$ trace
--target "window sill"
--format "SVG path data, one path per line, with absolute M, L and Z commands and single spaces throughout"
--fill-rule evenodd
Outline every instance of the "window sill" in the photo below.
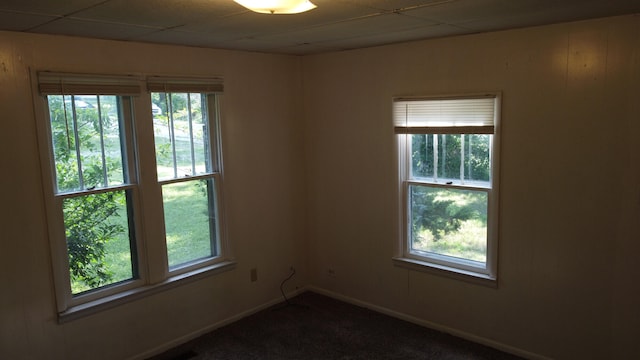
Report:
M 120 305 L 140 299 L 183 285 L 208 277 L 208 276 L 235 269 L 236 262 L 231 260 L 227 260 L 195 270 L 173 276 L 162 282 L 156 284 L 144 286 L 133 289 L 75 306 L 71 307 L 65 311 L 58 314 L 58 323 L 65 323 L 110 309 Z
M 395 266 L 401 267 L 411 270 L 439 275 L 475 284 L 493 288 L 497 288 L 497 279 L 488 275 L 459 269 L 404 257 L 394 257 L 392 260 Z

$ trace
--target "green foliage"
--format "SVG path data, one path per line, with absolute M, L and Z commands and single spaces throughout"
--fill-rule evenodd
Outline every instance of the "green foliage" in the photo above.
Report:
M 124 192 L 108 192 L 65 199 L 63 206 L 69 260 L 72 282 L 82 284 L 90 288 L 95 288 L 110 282 L 113 274 L 109 270 L 108 264 L 104 261 L 106 244 L 121 233 L 125 232 L 125 228 L 120 224 L 109 221 L 112 216 L 118 216 L 118 211 L 124 204 Z
M 188 109 L 187 105 L 188 101 L 186 93 L 172 93 L 169 97 L 169 94 L 161 93 L 151 93 L 151 99 L 153 103 L 159 106 L 162 111 L 162 114 L 169 114 L 169 106 L 168 102 L 170 101 L 173 114 L 175 120 L 184 120 L 188 118 L 187 109 Z M 192 103 L 196 97 L 199 99 L 200 95 L 192 94 L 191 101 L 192 99 Z M 196 111 L 195 107 L 192 111 Z M 198 107 L 198 111 L 200 111 Z
M 490 181 L 490 144 L 489 135 L 471 134 L 464 135 L 464 157 L 462 153 L 462 135 L 444 135 L 420 134 L 411 136 L 411 150 L 412 170 L 415 177 L 434 177 L 434 142 L 437 137 L 437 144 L 436 148 L 438 157 L 437 172 L 439 178 L 445 178 L 460 179 L 461 161 L 464 169 L 464 180 L 471 180 Z
M 468 157 L 467 155 L 465 161 L 466 161 L 465 166 L 468 169 L 465 173 L 465 179 L 469 179 L 486 181 L 490 180 L 490 135 L 466 135 Z
M 481 221 L 486 226 L 487 219 L 486 210 L 486 195 L 463 190 L 445 189 L 437 189 L 420 186 L 413 186 L 410 188 L 411 194 L 411 213 L 412 217 L 411 221 L 413 234 L 426 230 L 430 231 L 435 241 L 439 240 L 445 235 L 459 230 L 463 222 L 472 219 Z
M 433 177 L 433 135 L 429 134 L 425 135 L 415 135 L 411 136 L 412 146 L 411 145 L 412 153 L 412 169 L 415 176 L 424 177 Z

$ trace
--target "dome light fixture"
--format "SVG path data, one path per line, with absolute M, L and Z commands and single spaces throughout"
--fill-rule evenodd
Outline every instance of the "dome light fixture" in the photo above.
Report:
M 295 14 L 300 13 L 314 9 L 317 6 L 308 0 L 234 0 L 234 1 L 250 10 L 258 13 L 275 14 Z

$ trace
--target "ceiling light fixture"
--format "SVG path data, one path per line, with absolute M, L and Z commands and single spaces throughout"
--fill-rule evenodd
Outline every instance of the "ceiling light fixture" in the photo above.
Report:
M 237 3 L 255 12 L 270 14 L 295 14 L 304 12 L 316 8 L 316 6 L 308 0 L 233 0 Z

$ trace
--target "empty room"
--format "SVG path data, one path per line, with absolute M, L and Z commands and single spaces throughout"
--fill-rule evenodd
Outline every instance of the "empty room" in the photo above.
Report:
M 370 319 L 378 344 L 361 346 L 346 329 L 331 325 L 335 336 L 315 345 L 316 353 L 283 356 L 270 345 L 244 355 L 241 343 L 232 356 L 207 354 L 203 347 L 176 354 L 175 359 L 273 359 L 302 357 L 312 359 L 490 359 L 496 354 L 531 359 L 640 359 L 640 43 L 640 2 L 627 0 L 304 0 L 300 1 L 196 0 L 0 0 L 0 359 L 146 359 L 160 356 L 207 335 L 211 343 L 221 331 L 268 314 L 260 329 L 283 329 L 286 313 L 294 324 L 320 303 Z M 480 349 L 478 353 L 443 353 L 426 339 L 408 351 L 396 325 L 450 336 Z M 308 331 L 292 331 L 287 344 L 313 342 Z M 260 340 L 252 337 L 245 345 L 248 350 Z M 289 344 L 278 351 L 299 351 Z

